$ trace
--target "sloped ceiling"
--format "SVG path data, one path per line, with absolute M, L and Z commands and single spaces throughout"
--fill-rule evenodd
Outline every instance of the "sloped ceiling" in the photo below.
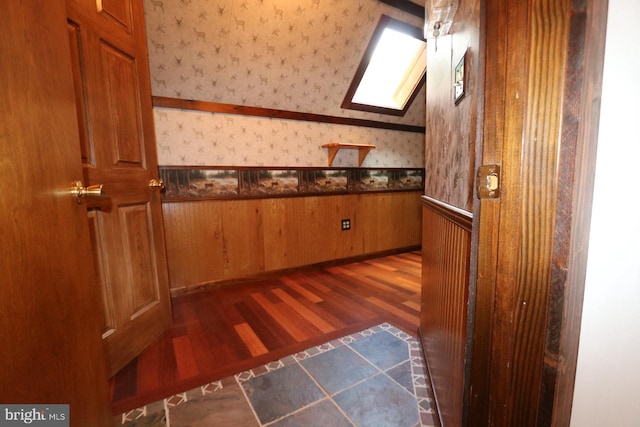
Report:
M 404 117 L 398 117 L 341 109 L 341 103 L 382 13 L 422 28 L 422 19 L 377 0 L 144 0 L 152 90 L 154 96 L 202 101 L 359 119 L 423 127 L 425 123 L 425 92 L 424 87 Z M 269 120 L 251 118 L 198 116 L 156 108 L 156 122 L 160 164 L 201 164 L 313 166 L 326 165 L 326 157 L 319 145 L 347 137 L 353 142 L 377 143 L 380 148 L 367 157 L 370 166 L 417 167 L 423 164 L 424 135 L 373 129 L 354 129 L 347 126 L 277 124 Z M 351 159 L 338 157 L 337 165 L 349 163 Z M 390 151 L 381 150 L 389 143 Z M 240 140 L 249 134 L 253 139 Z M 220 130 L 226 133 L 223 141 Z
M 424 93 L 415 101 L 404 118 L 344 110 L 339 107 L 382 13 L 422 28 L 423 20 L 376 0 L 222 0 L 145 0 L 153 91 L 154 95 L 347 117 L 354 117 L 424 126 Z

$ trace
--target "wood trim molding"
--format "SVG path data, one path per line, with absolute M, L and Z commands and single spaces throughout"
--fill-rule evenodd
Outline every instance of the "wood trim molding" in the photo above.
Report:
M 606 2 L 591 0 L 580 2 L 541 0 L 496 0 L 486 2 L 486 70 L 485 92 L 483 164 L 500 163 L 506 190 L 498 201 L 482 200 L 476 224 L 477 266 L 475 293 L 475 318 L 468 426 L 501 426 L 568 425 L 571 415 L 586 261 L 596 143 L 600 84 L 606 20 Z
M 425 8 L 419 5 L 408 0 L 380 0 L 381 2 L 413 15 L 420 18 L 425 19 L 426 15 Z
M 187 110 L 240 115 L 283 119 L 323 123 L 356 126 L 392 130 L 426 134 L 426 127 L 382 122 L 371 120 L 332 116 L 275 109 L 219 103 L 213 102 L 154 96 L 152 98 L 153 106 L 157 107 Z
M 608 6 L 608 1 L 590 0 L 584 5 L 573 7 L 570 17 L 570 38 L 568 48 L 568 66 L 565 72 L 565 82 L 561 144 L 559 160 L 561 165 L 558 180 L 559 195 L 556 213 L 556 223 L 550 296 L 553 303 L 549 308 L 544 362 L 543 389 L 538 417 L 539 425 L 564 426 L 570 424 L 581 326 L 582 309 L 585 287 L 594 182 L 594 174 L 597 150 Z
M 470 232 L 472 230 L 473 214 L 469 212 L 425 195 L 421 196 L 422 205 L 436 212 L 445 218 L 462 228 Z

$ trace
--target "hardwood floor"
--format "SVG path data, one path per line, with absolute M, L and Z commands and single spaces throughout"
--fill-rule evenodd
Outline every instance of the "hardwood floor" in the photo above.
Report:
M 239 372 L 380 323 L 388 322 L 417 338 L 420 312 L 421 252 L 408 252 L 342 265 L 297 272 L 273 278 L 225 286 L 173 298 L 174 325 L 162 338 L 130 363 L 111 380 L 112 406 L 114 415 L 168 396 Z

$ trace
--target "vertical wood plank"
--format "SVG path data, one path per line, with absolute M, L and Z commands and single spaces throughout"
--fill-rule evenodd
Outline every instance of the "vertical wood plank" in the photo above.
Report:
M 221 210 L 223 241 L 223 261 L 225 278 L 236 274 L 241 277 L 264 270 L 264 240 L 263 223 L 264 213 L 262 200 L 251 200 L 237 201 L 226 201 L 221 204 Z
M 163 204 L 164 221 L 171 287 L 175 293 L 222 281 L 227 281 L 264 273 L 420 245 L 421 214 L 419 192 L 399 192 L 355 195 L 237 200 L 219 200 L 167 203 Z M 352 230 L 344 231 L 340 229 L 341 219 L 351 218 Z
M 465 386 L 465 374 L 467 329 L 467 315 L 471 234 L 471 214 L 454 220 L 446 212 L 446 208 L 425 199 L 423 211 L 423 261 L 420 333 L 439 416 L 442 426 L 462 425 L 463 401 Z
M 558 171 L 559 127 L 562 85 L 566 64 L 568 1 L 534 0 L 525 5 L 509 2 L 509 28 L 519 28 L 527 31 L 514 31 L 515 36 L 508 39 L 512 50 L 507 68 L 507 97 L 505 130 L 502 161 L 505 190 L 502 194 L 500 213 L 500 247 L 514 256 L 498 258 L 498 275 L 496 285 L 496 311 L 494 317 L 491 407 L 491 421 L 499 425 L 508 425 L 515 422 L 523 426 L 535 426 L 539 402 L 550 283 L 550 273 L 557 195 L 556 179 Z M 519 94 L 518 99 L 513 99 L 512 92 Z
M 191 285 L 196 285 L 211 279 L 224 277 L 222 220 L 219 203 L 201 202 L 197 203 L 163 203 L 163 210 L 170 281 L 172 288 L 181 288 Z

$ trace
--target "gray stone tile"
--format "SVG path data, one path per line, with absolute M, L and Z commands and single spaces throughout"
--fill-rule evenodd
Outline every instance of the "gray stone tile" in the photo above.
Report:
M 411 427 L 420 421 L 416 399 L 403 388 L 382 373 L 335 396 L 334 400 L 357 426 L 378 427 Z
M 325 399 L 272 424 L 270 427 L 351 427 L 353 426 L 334 404 L 329 399 Z
M 410 345 L 403 339 L 380 327 L 374 327 L 364 332 L 333 341 L 331 345 L 318 346 L 298 354 L 173 396 L 165 400 L 169 409 L 165 417 L 164 401 L 155 402 L 127 413 L 113 419 L 116 424 L 131 427 L 195 427 L 214 426 L 255 427 L 266 424 L 272 427 L 322 426 L 341 427 L 377 427 L 410 427 L 434 425 L 428 394 L 428 385 L 419 347 L 412 341 Z
M 407 343 L 403 340 L 385 331 L 383 331 L 370 336 L 350 344 L 349 345 L 369 361 L 373 363 L 381 369 L 386 370 L 409 359 L 409 351 Z
M 326 391 L 332 395 L 349 387 L 354 384 L 378 373 L 379 371 L 355 352 L 346 346 L 343 346 L 300 362 Z
M 386 374 L 402 386 L 409 392 L 413 394 L 414 392 L 414 385 L 412 369 L 410 360 L 399 365 L 386 371 Z
M 125 427 L 166 427 L 166 419 L 164 410 L 162 410 L 157 412 L 149 414 L 145 416 L 140 416 L 140 418 L 122 423 L 122 417 L 120 416 L 116 421 L 116 425 L 121 425 Z
M 324 393 L 298 364 L 284 367 L 244 382 L 242 386 L 261 423 L 271 422 L 325 397 Z
M 220 426 L 249 427 L 255 427 L 259 425 L 239 385 L 235 383 L 226 386 L 220 390 L 193 398 L 176 406 L 169 407 L 169 419 L 171 427 L 197 427 Z

